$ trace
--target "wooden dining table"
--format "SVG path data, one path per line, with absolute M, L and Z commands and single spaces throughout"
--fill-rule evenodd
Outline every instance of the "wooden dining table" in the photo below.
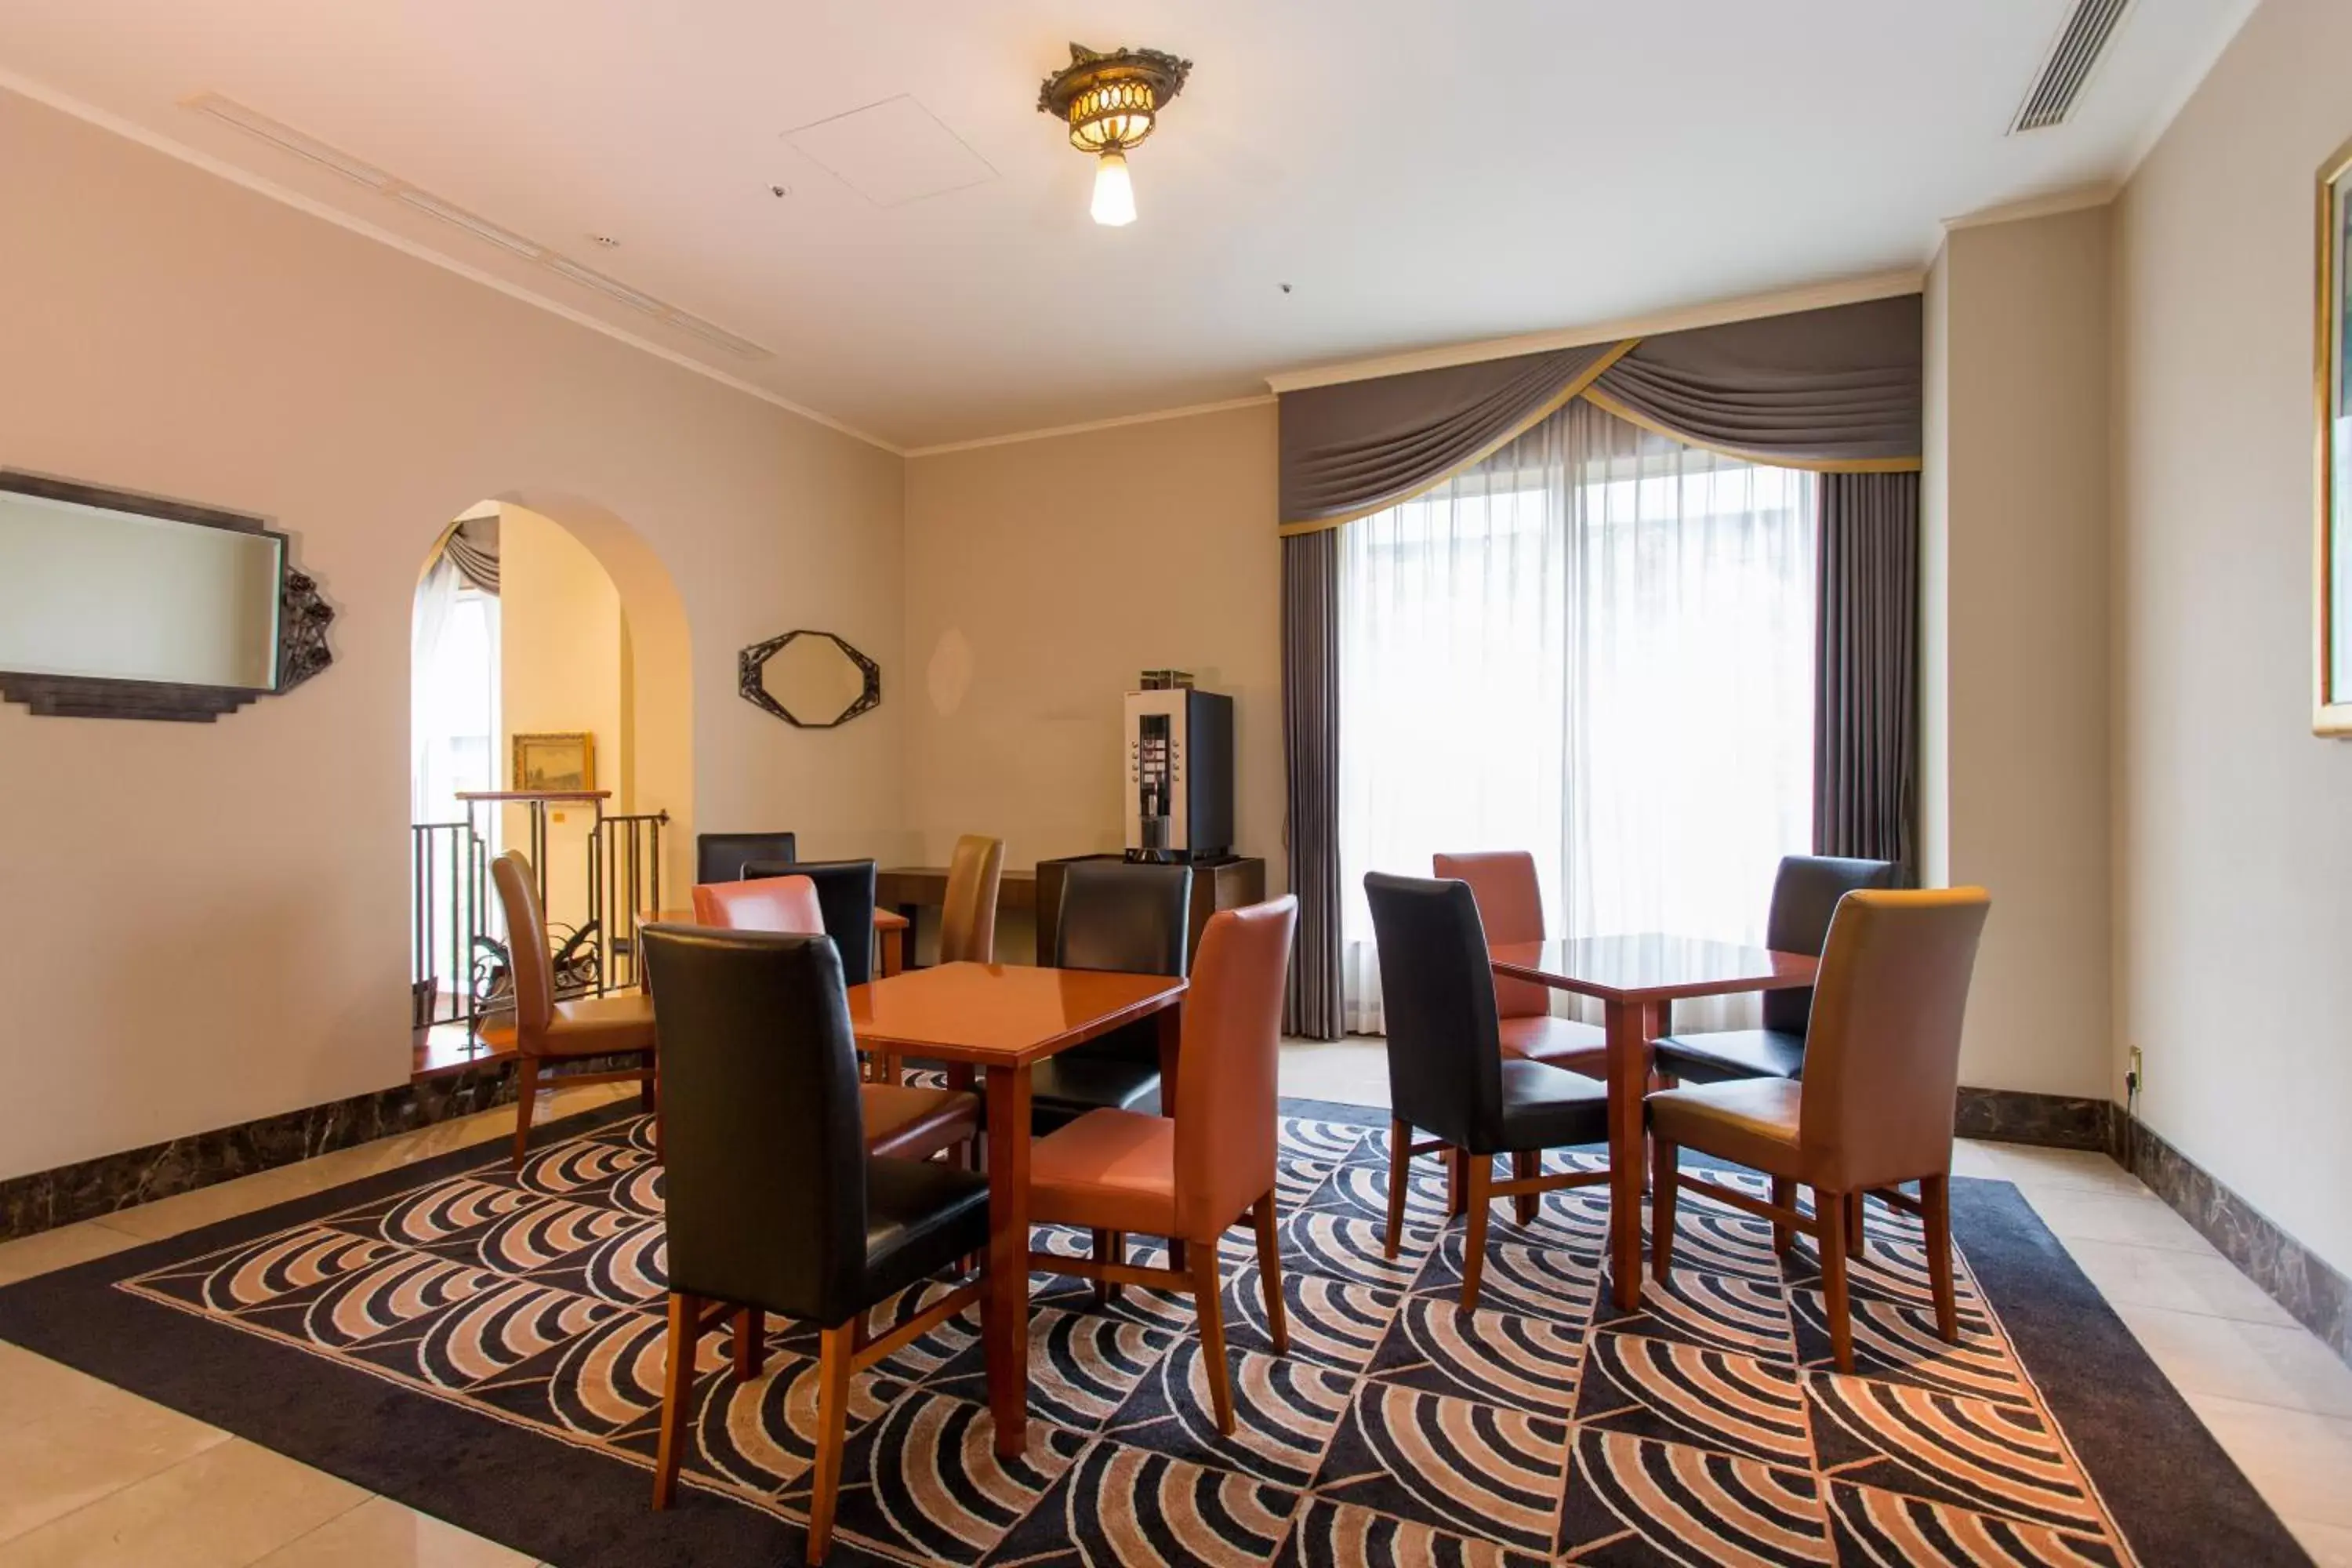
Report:
M 1025 1449 L 1029 1338 L 1028 1329 L 1030 1127 L 1033 1068 L 1038 1061 L 1144 1017 L 1157 1018 L 1163 1106 L 1174 1105 L 1184 980 L 1160 976 L 954 962 L 850 987 L 849 1010 L 859 1047 L 874 1054 L 932 1058 L 945 1063 L 951 1087 L 971 1087 L 976 1073 L 983 1081 L 990 1224 L 984 1353 L 996 1451 L 1010 1457 Z
M 1599 999 L 1604 1010 L 1608 1099 L 1611 1260 L 1615 1304 L 1630 1311 L 1640 1303 L 1642 1244 L 1641 1205 L 1646 1176 L 1643 1102 L 1651 1070 L 1650 1042 L 1664 1031 L 1667 1010 L 1675 1000 L 1811 986 L 1819 966 L 1815 956 L 1664 934 L 1640 934 L 1496 944 L 1489 952 L 1495 974 Z

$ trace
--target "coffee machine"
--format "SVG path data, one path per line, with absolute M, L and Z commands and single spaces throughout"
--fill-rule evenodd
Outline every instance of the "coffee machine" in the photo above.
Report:
M 1230 696 L 1194 689 L 1190 674 L 1170 670 L 1145 672 L 1143 689 L 1126 694 L 1124 710 L 1128 760 L 1125 814 L 1125 854 L 1129 861 L 1191 863 L 1230 858 L 1234 837 L 1234 712 Z

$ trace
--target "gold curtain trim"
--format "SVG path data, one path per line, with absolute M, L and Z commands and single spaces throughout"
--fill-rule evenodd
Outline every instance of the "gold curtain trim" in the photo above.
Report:
M 1586 400 L 1607 414 L 1683 444 L 1756 465 L 1824 473 L 1887 473 L 1920 471 L 1924 466 L 1922 458 L 1835 459 L 1805 459 L 1747 449 L 1703 440 L 1636 411 L 1603 392 L 1586 390 Z
M 1289 537 L 1332 530 L 1403 504 L 1439 487 L 1492 456 L 1580 395 L 1587 395 L 1593 382 L 1642 340 L 1634 337 L 1613 345 L 1552 397 L 1498 437 L 1456 464 L 1433 476 L 1416 489 L 1344 515 L 1281 524 L 1277 531 L 1278 537 Z

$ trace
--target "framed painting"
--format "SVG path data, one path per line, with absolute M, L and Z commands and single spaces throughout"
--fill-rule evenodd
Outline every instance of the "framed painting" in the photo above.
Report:
M 2352 142 L 2347 142 L 2320 169 L 2317 180 L 2317 293 L 2315 342 L 2315 731 L 2320 735 L 2352 737 L 2352 364 L 2347 357 L 2347 302 L 2352 302 L 2352 275 L 2346 263 L 2352 258 Z
M 512 790 L 519 793 L 571 793 L 594 790 L 593 734 L 583 732 L 518 733 L 512 737 Z

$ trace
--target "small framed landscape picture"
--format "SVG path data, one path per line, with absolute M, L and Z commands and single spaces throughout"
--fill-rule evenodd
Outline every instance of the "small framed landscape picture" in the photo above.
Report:
M 2315 558 L 2315 732 L 2352 738 L 2352 365 L 2347 356 L 2347 300 L 2352 294 L 2352 142 L 2347 142 L 2320 168 L 2317 183 L 2317 294 L 2315 384 L 2316 507 Z
M 585 732 L 516 733 L 512 738 L 512 789 L 517 792 L 585 792 L 594 789 L 593 736 Z

